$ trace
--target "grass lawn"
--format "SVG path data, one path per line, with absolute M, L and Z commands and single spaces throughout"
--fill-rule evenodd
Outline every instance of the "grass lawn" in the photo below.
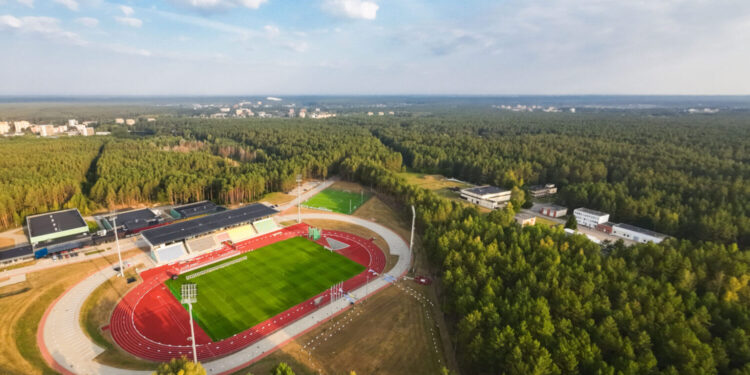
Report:
M 372 196 L 367 192 L 362 193 L 360 192 L 352 192 L 328 188 L 327 188 L 314 196 L 303 204 L 303 207 L 324 209 L 335 212 L 347 214 L 351 214 L 366 202 Z
M 183 283 L 197 283 L 198 301 L 193 307 L 196 321 L 212 339 L 216 341 L 232 336 L 268 319 L 320 293 L 336 283 L 347 280 L 363 271 L 365 268 L 343 256 L 326 250 L 319 245 L 300 236 L 275 243 L 239 256 L 247 256 L 247 260 L 231 265 L 189 280 L 184 279 L 188 275 L 201 271 L 203 268 L 181 275 L 177 280 L 169 280 L 165 282 L 177 299 L 181 300 L 180 289 Z M 238 257 L 233 257 L 221 262 L 213 264 L 204 268 L 209 268 L 231 261 Z

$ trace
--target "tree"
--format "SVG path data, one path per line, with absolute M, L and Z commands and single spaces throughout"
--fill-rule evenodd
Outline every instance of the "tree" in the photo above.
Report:
M 570 215 L 567 220 L 565 224 L 565 228 L 574 229 L 572 230 L 577 230 L 577 221 L 574 215 Z
M 206 371 L 200 363 L 193 363 L 184 356 L 181 358 L 174 358 L 169 362 L 160 364 L 157 369 L 153 374 L 156 375 L 206 375 Z
M 281 362 L 275 366 L 271 371 L 270 374 L 273 375 L 295 375 L 295 373 L 292 369 L 288 364 L 284 362 Z

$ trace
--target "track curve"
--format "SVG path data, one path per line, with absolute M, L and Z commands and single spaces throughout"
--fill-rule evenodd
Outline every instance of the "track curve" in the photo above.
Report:
M 38 338 L 38 344 L 47 362 L 60 372 L 68 374 L 111 374 L 115 375 L 136 374 L 150 375 L 151 371 L 137 371 L 117 368 L 96 363 L 93 359 L 104 350 L 89 339 L 82 330 L 79 323 L 81 307 L 88 296 L 100 285 L 116 274 L 112 269 L 107 268 L 88 277 L 64 293 L 53 305 L 48 308 L 40 324 Z M 348 302 L 342 299 L 321 308 L 268 335 L 246 347 L 223 357 L 202 363 L 209 374 L 223 374 L 242 368 L 272 352 L 286 342 L 326 321 L 349 306 Z M 351 291 L 350 295 L 358 300 L 366 297 L 365 290 L 371 295 L 391 283 L 385 279 L 398 278 L 407 272 L 411 262 L 411 255 L 407 244 L 399 235 L 379 224 L 352 216 L 330 213 L 308 213 L 302 215 L 302 220 L 317 219 L 340 221 L 364 227 L 380 235 L 388 245 L 390 254 L 399 256 L 398 262 L 388 273 L 389 277 L 378 276 L 367 283 L 367 287 L 361 286 Z M 296 215 L 287 215 L 274 218 L 280 222 L 297 219 Z

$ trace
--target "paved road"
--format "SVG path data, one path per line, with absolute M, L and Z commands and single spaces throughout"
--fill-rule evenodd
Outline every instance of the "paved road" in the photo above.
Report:
M 33 265 L 9 270 L 0 272 L 0 277 L 10 277 L 18 275 L 30 273 L 42 270 L 90 260 L 115 254 L 117 254 L 114 242 L 83 249 L 79 256 L 71 258 L 64 258 L 54 261 L 50 258 L 44 258 L 39 260 Z M 120 240 L 120 248 L 123 253 L 130 250 L 138 248 L 139 236 L 131 238 Z M 87 256 L 83 254 L 87 251 L 103 248 L 112 248 L 103 252 L 94 254 Z M 149 265 L 153 264 L 149 259 L 147 261 Z
M 105 269 L 85 279 L 62 295 L 58 301 L 48 309 L 48 315 L 41 328 L 43 335 L 43 345 L 57 364 L 73 374 L 109 374 L 113 375 L 140 374 L 146 375 L 152 372 L 120 369 L 95 363 L 94 357 L 103 350 L 88 339 L 81 329 L 79 322 L 80 310 L 87 296 L 115 273 L 110 269 Z M 217 360 L 203 363 L 209 374 L 222 374 L 243 366 L 273 350 L 295 337 L 314 327 L 347 308 L 349 304 L 344 298 L 324 307 L 276 332 L 249 347 Z M 406 242 L 394 232 L 378 224 L 352 216 L 329 213 L 307 213 L 302 215 L 302 219 L 320 219 L 341 221 L 362 226 L 378 234 L 387 242 L 391 254 L 400 256 L 398 262 L 388 274 L 397 278 L 406 273 L 410 265 L 410 251 Z M 363 286 L 349 293 L 353 298 L 358 299 L 365 297 L 365 289 L 370 295 L 390 283 L 381 276 L 368 283 L 366 288 Z M 277 222 L 296 220 L 296 214 L 276 217 Z M 321 191 L 325 186 L 319 187 Z

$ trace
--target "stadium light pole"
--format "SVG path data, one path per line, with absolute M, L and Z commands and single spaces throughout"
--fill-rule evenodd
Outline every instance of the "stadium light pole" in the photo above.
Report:
M 119 263 L 119 275 L 120 277 L 124 277 L 124 273 L 122 260 L 120 247 L 119 244 L 119 240 L 117 231 L 116 218 L 116 213 L 115 211 L 115 215 L 113 218 L 113 224 L 114 228 L 113 229 L 115 233 L 115 239 L 118 257 Z
M 410 242 L 409 250 L 410 254 L 410 262 L 411 262 L 413 243 L 414 240 L 415 222 L 416 217 L 415 206 L 413 205 L 411 206 L 413 215 Z
M 193 322 L 192 304 L 197 302 L 197 285 L 193 283 L 188 284 L 184 284 L 181 286 L 182 304 L 188 304 L 189 309 L 190 321 L 191 337 L 191 341 L 193 353 L 193 362 L 197 364 L 197 355 Z
M 298 223 L 301 223 L 301 184 L 302 178 L 301 174 L 297 174 L 296 176 L 296 180 L 298 188 Z

